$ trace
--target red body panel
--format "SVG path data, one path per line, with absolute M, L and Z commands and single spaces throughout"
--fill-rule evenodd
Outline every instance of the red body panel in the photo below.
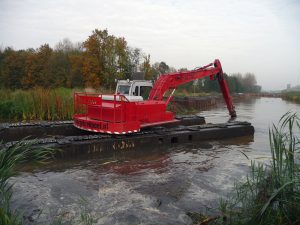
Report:
M 115 100 L 103 100 L 102 95 L 96 96 L 92 94 L 82 93 L 74 93 L 74 109 L 75 113 L 73 117 L 75 126 L 81 129 L 96 132 L 122 134 L 140 131 L 141 127 L 149 126 L 155 124 L 162 124 L 176 121 L 172 112 L 166 111 L 166 102 L 150 100 L 139 102 L 129 102 L 124 95 L 111 95 Z

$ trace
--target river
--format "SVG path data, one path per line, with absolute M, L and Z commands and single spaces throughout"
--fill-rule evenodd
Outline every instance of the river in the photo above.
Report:
M 269 162 L 270 154 L 268 139 L 268 129 L 272 123 L 277 123 L 281 116 L 289 110 L 300 113 L 300 106 L 277 98 L 252 98 L 235 104 L 239 121 L 249 121 L 255 126 L 255 137 L 246 137 L 180 145 L 174 145 L 164 149 L 152 149 L 145 151 L 139 149 L 132 151 L 106 155 L 101 155 L 90 158 L 74 158 L 63 161 L 59 160 L 49 164 L 37 167 L 27 167 L 13 180 L 15 184 L 12 205 L 25 215 L 26 224 L 37 224 L 51 224 L 58 217 L 65 221 L 79 219 L 81 213 L 89 212 L 92 216 L 98 220 L 98 224 L 190 224 L 191 220 L 185 213 L 192 211 L 210 214 L 216 212 L 218 203 L 221 197 L 226 197 L 236 181 L 242 180 L 247 174 L 251 160 L 263 162 Z M 222 106 L 198 113 L 205 117 L 207 123 L 225 122 L 229 119 L 226 108 Z

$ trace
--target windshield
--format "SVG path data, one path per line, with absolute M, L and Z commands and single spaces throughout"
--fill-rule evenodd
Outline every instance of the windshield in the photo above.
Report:
M 129 95 L 129 91 L 130 87 L 129 85 L 119 85 L 117 89 L 117 94 L 120 94 Z

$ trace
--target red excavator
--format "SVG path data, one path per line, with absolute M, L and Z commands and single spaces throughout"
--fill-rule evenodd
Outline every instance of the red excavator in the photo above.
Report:
M 147 81 L 125 81 L 118 83 L 116 93 L 112 95 L 95 94 L 87 93 L 74 93 L 74 124 L 77 128 L 94 132 L 114 134 L 124 134 L 138 132 L 141 128 L 169 123 L 176 122 L 174 112 L 168 111 L 167 107 L 176 89 L 179 85 L 205 77 L 209 75 L 211 80 L 217 80 L 218 82 L 226 104 L 231 117 L 236 117 L 236 113 L 232 101 L 223 73 L 220 61 L 216 58 L 215 62 L 194 70 L 174 73 L 164 74 L 157 79 L 152 88 Z M 142 96 L 150 88 L 148 100 L 144 100 Z M 170 89 L 172 94 L 165 98 L 164 95 Z

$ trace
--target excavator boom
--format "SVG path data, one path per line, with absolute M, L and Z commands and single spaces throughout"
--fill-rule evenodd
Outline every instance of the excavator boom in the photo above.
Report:
M 231 97 L 223 74 L 222 67 L 220 62 L 217 58 L 214 62 L 200 68 L 194 70 L 174 73 L 166 74 L 161 75 L 154 85 L 149 95 L 149 100 L 157 100 L 162 101 L 167 90 L 173 89 L 174 90 L 179 86 L 185 83 L 208 76 L 210 76 L 212 80 L 214 77 L 218 80 L 220 87 L 223 96 L 231 117 L 236 117 L 236 112 L 235 112 Z M 169 102 L 170 98 L 166 101 Z

